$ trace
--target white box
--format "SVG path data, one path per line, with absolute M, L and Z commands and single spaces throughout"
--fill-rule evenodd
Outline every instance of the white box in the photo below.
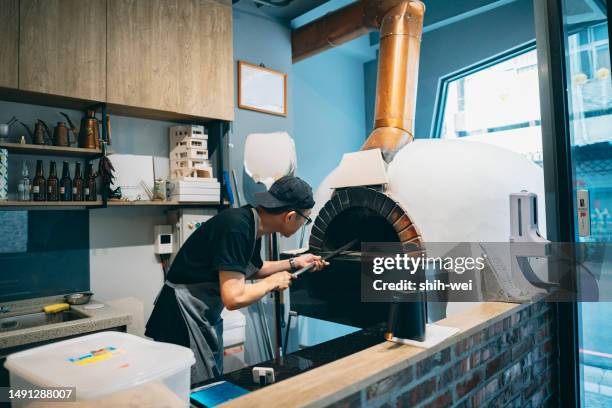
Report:
M 220 189 L 220 183 L 215 179 L 203 179 L 204 181 L 179 181 L 174 183 L 174 187 L 171 194 L 180 195 L 199 194 L 203 194 L 218 193 Z
M 208 144 L 206 139 L 197 139 L 189 137 L 181 136 L 170 136 L 170 149 L 171 151 L 178 148 L 189 148 L 208 149 Z
M 191 148 L 181 147 L 172 150 L 171 155 L 170 155 L 172 159 L 177 159 L 182 160 L 186 159 L 201 160 L 208 160 L 209 156 L 208 155 L 208 151 L 204 149 L 198 148 Z
M 180 159 L 178 160 L 174 159 L 170 161 L 171 170 L 180 169 L 201 169 L 212 168 L 211 164 L 208 160 L 204 159 Z
M 37 387 L 75 387 L 77 404 L 68 401 L 65 406 L 77 406 L 81 408 L 95 408 L 140 406 L 189 407 L 190 368 L 195 362 L 193 352 L 188 348 L 171 344 L 152 341 L 125 333 L 115 332 L 103 332 L 58 342 L 8 355 L 5 366 L 10 373 L 10 384 L 13 389 L 29 389 Z M 32 400 L 13 401 L 13 407 L 23 407 L 32 403 Z
M 213 170 L 211 166 L 207 168 L 179 168 L 171 170 L 171 177 L 173 181 L 197 181 L 209 179 L 213 179 Z
M 202 139 L 207 139 L 208 137 L 207 131 L 204 126 L 200 125 L 179 125 L 170 127 L 169 132 L 170 137 L 188 137 Z
M 170 197 L 172 201 L 187 202 L 213 202 L 218 203 L 220 200 L 220 190 L 204 194 L 174 194 Z

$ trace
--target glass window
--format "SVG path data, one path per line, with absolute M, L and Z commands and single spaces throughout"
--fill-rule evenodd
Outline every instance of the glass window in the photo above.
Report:
M 536 162 L 541 164 L 542 150 L 540 124 L 540 112 L 536 53 L 535 48 L 506 59 L 475 72 L 450 80 L 446 84 L 446 97 L 442 119 L 441 138 L 461 138 L 489 143 L 513 150 L 525 155 Z

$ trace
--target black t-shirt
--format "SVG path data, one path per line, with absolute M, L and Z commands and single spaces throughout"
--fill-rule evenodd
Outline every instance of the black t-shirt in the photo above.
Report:
M 226 210 L 209 219 L 192 234 L 183 245 L 177 254 L 168 274 L 168 280 L 173 283 L 180 284 L 207 282 L 219 282 L 219 271 L 234 271 L 249 275 L 249 263 L 258 269 L 262 267 L 263 263 L 260 256 L 261 244 L 261 239 L 255 239 L 255 227 L 254 216 L 250 206 L 245 207 Z

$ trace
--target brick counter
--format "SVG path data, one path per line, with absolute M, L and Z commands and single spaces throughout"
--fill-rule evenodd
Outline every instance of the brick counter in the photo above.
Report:
M 536 407 L 556 404 L 556 363 L 554 337 L 556 321 L 554 305 L 541 301 L 533 304 L 483 303 L 458 316 L 452 316 L 437 323 L 441 325 L 459 328 L 461 332 L 430 350 L 386 342 L 227 403 L 224 407 L 262 406 L 355 407 L 479 407 L 483 406 L 524 407 Z

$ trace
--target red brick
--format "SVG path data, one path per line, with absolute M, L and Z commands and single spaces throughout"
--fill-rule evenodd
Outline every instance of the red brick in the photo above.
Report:
M 522 342 L 512 348 L 511 354 L 512 356 L 511 357 L 513 361 L 517 361 L 522 356 L 526 353 L 533 348 L 533 338 L 524 338 Z
M 393 391 L 399 389 L 408 384 L 413 380 L 413 370 L 411 366 L 406 369 L 382 379 L 365 389 L 366 400 L 369 401 L 377 398 L 382 395 L 387 395 Z
M 543 344 L 542 350 L 546 353 L 550 353 L 551 352 L 553 348 L 552 339 L 547 341 Z
M 417 378 L 421 377 L 425 375 L 435 368 L 447 364 L 450 360 L 450 348 L 447 348 L 421 361 L 416 364 L 416 376 Z
M 461 397 L 465 395 L 477 387 L 483 378 L 483 374 L 481 370 L 479 370 L 474 372 L 466 379 L 457 383 L 456 388 L 457 396 Z
M 486 368 L 486 373 L 487 379 L 491 377 L 496 373 L 501 371 L 510 361 L 510 353 L 507 351 L 496 357 L 487 363 Z
M 436 378 L 432 378 L 417 385 L 409 390 L 398 397 L 398 403 L 404 406 L 412 406 L 416 405 L 421 402 L 430 397 L 435 393 L 436 389 Z
M 439 396 L 434 400 L 426 404 L 425 404 L 423 408 L 443 408 L 452 406 L 453 401 L 452 399 L 452 395 L 450 391 L 448 391 L 443 394 Z
M 482 406 L 483 403 L 486 398 L 484 388 L 480 388 L 479 390 L 475 391 L 471 398 L 471 402 L 474 407 L 478 407 Z

